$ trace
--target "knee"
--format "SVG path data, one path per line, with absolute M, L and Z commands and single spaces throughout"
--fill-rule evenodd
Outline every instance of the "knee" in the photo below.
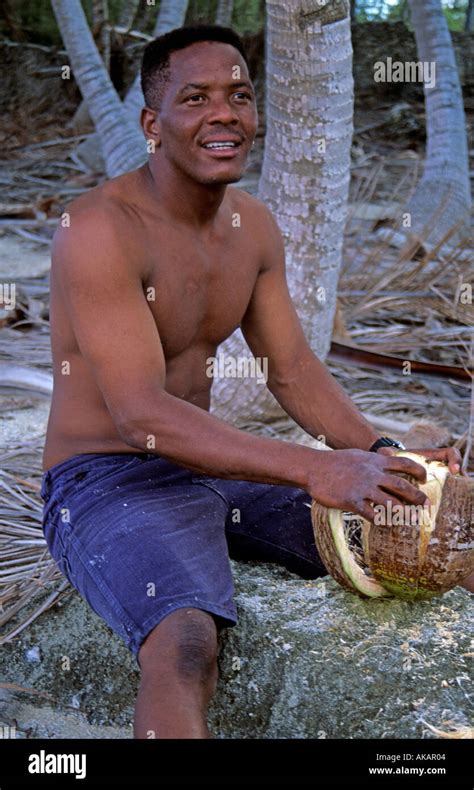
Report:
M 160 664 L 160 675 L 165 670 L 184 681 L 199 682 L 214 689 L 217 682 L 217 666 L 218 644 L 216 624 L 212 616 L 204 611 L 195 609 L 180 609 L 170 615 L 155 628 L 147 638 L 139 654 L 140 667 L 144 670 L 157 670 Z
M 184 619 L 183 625 L 179 630 L 177 635 L 175 655 L 176 660 L 175 669 L 182 678 L 191 680 L 199 677 L 206 681 L 212 681 L 217 674 L 217 665 L 218 643 L 216 626 L 211 616 L 192 612 L 188 609 L 188 617 Z

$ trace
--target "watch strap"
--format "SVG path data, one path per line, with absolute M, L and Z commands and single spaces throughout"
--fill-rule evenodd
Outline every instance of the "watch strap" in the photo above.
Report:
M 389 437 L 381 437 L 375 441 L 369 449 L 370 452 L 377 452 L 378 449 L 382 447 L 394 447 L 398 449 L 406 449 L 404 445 L 400 442 Z

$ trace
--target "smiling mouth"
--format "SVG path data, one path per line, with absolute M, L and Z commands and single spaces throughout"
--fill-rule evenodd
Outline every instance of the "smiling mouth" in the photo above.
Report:
M 234 141 L 217 141 L 215 142 L 210 142 L 202 145 L 202 147 L 208 150 L 232 150 L 239 147 L 242 144 Z

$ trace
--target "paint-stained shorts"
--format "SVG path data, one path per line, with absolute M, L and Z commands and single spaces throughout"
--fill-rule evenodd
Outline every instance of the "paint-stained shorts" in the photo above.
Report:
M 233 582 L 229 558 L 277 563 L 306 579 L 325 575 L 326 571 L 317 553 L 311 523 L 308 494 L 298 488 L 215 478 L 193 472 L 155 454 L 141 453 L 98 453 L 77 455 L 53 466 L 43 474 L 41 492 L 43 500 L 43 530 L 51 554 L 63 573 L 97 614 L 123 639 L 138 661 L 138 650 L 149 632 L 169 613 L 183 607 L 199 608 L 213 614 L 218 629 L 237 624 Z

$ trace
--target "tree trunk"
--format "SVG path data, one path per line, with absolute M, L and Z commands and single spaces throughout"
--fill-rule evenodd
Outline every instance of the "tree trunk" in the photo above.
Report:
M 140 4 L 134 21 L 134 25 L 135 29 L 145 33 L 151 29 L 153 21 L 158 13 L 159 8 L 159 4 L 158 0 L 154 5 L 148 5 L 145 0 L 140 0 Z
M 216 24 L 223 26 L 230 26 L 232 22 L 233 8 L 233 0 L 219 0 L 218 3 L 216 15 Z
M 92 31 L 94 39 L 108 73 L 110 73 L 111 39 L 109 21 L 108 0 L 93 0 L 92 5 Z M 85 132 L 90 132 L 93 125 L 85 100 L 83 99 L 77 109 L 71 123 L 71 126 L 75 134 L 81 134 Z
M 141 0 L 125 0 L 120 13 L 118 20 L 117 26 L 129 30 L 131 29 Z
M 76 81 L 85 100 L 99 136 L 106 164 L 107 176 L 112 177 L 127 172 L 139 166 L 144 161 L 146 148 L 143 138 L 128 117 L 105 68 L 95 44 L 83 10 L 79 0 L 52 0 L 52 5 Z
M 267 125 L 264 159 L 258 194 L 275 215 L 285 241 L 288 284 L 307 338 L 314 352 L 323 360 L 330 346 L 342 249 L 350 173 L 350 150 L 353 125 L 353 88 L 349 4 L 337 1 L 322 7 L 318 0 L 267 0 L 266 113 Z M 259 417 L 275 413 L 275 401 L 265 387 L 250 380 L 217 379 L 214 385 L 216 412 L 233 422 L 240 415 Z M 240 336 L 236 333 L 223 346 L 222 351 L 235 356 L 250 355 Z
M 436 78 L 434 88 L 424 85 L 427 135 L 426 157 L 424 171 L 413 195 L 404 210 L 411 220 L 410 233 L 423 238 L 423 247 L 428 248 L 437 244 L 449 230 L 459 222 L 468 223 L 470 208 L 470 193 L 466 125 L 460 81 L 450 34 L 440 0 L 409 0 L 412 22 L 415 33 L 419 62 L 436 63 Z
M 162 0 L 159 13 L 153 33 L 155 38 L 175 28 L 183 25 L 189 0 Z M 141 132 L 139 124 L 140 111 L 144 103 L 140 79 L 139 71 L 123 103 L 123 107 L 129 120 L 141 137 Z M 101 150 L 101 142 L 98 134 L 94 134 L 76 148 L 76 154 L 83 164 L 93 170 L 99 170 L 103 168 L 103 160 Z M 142 161 L 137 166 L 144 163 L 146 157 L 144 152 Z
M 465 31 L 472 31 L 474 27 L 474 0 L 468 0 L 468 3 L 466 11 L 465 28 L 464 26 Z
M 93 21 L 92 30 L 93 35 L 105 66 L 108 72 L 110 72 L 110 54 L 111 48 L 108 4 L 107 0 L 92 0 L 92 17 Z
M 153 33 L 155 38 L 169 31 L 180 27 L 184 24 L 189 0 L 161 0 L 159 13 Z M 140 111 L 144 103 L 140 80 L 140 73 L 138 73 L 124 100 L 124 106 L 130 118 L 138 127 Z

